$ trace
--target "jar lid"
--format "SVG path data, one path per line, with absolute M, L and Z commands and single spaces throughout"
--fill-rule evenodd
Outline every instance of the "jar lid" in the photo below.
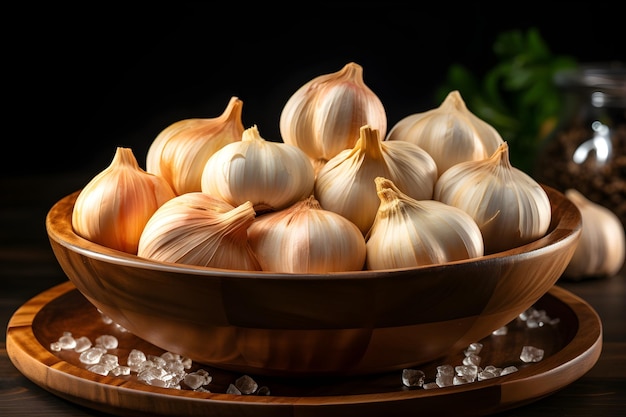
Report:
M 613 104 L 626 105 L 626 64 L 619 62 L 605 62 L 601 63 L 595 63 L 583 64 L 576 68 L 560 71 L 555 74 L 555 84 L 565 90 L 578 91 L 582 91 L 593 95 L 593 99 L 599 106 Z

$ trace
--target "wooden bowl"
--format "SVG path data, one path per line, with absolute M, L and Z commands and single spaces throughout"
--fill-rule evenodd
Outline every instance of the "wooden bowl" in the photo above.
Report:
M 163 349 L 184 355 L 199 363 L 248 374 L 285 376 L 346 375 L 370 374 L 416 366 L 442 357 L 450 352 L 461 350 L 508 323 L 536 302 L 555 284 L 572 257 L 581 233 L 582 223 L 580 212 L 562 193 L 545 186 L 552 204 L 552 224 L 544 237 L 521 247 L 471 260 L 407 269 L 300 275 L 296 274 L 224 270 L 152 261 L 95 244 L 76 235 L 71 228 L 71 214 L 78 191 L 61 199 L 49 210 L 46 226 L 53 251 L 65 273 L 81 293 L 102 312 L 135 335 Z

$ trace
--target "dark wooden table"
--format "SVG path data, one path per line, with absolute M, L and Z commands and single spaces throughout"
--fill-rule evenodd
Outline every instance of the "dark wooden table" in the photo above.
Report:
M 34 175 L 30 177 L 13 178 L 0 176 L 0 190 L 2 197 L 0 209 L 0 318 L 5 329 L 11 316 L 18 308 L 32 297 L 67 279 L 61 270 L 50 248 L 45 230 L 45 217 L 48 210 L 58 199 L 84 186 L 93 173 L 77 173 L 58 175 Z M 499 414 L 501 416 L 596 416 L 608 417 L 626 415 L 626 269 L 619 274 L 609 278 L 576 282 L 560 280 L 558 285 L 586 300 L 598 312 L 603 324 L 603 350 L 598 362 L 587 374 L 554 394 L 530 404 Z M 15 368 L 6 351 L 6 332 L 0 341 L 0 417 L 25 416 L 104 416 L 105 414 L 81 407 L 60 398 L 37 386 Z

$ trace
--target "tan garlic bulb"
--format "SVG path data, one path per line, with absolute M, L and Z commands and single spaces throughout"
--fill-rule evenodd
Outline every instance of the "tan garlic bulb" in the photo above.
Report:
M 287 101 L 281 113 L 279 124 L 281 136 L 284 142 L 299 147 L 310 157 L 316 169 L 344 149 L 352 149 L 358 137 L 360 128 L 366 124 L 379 131 L 382 138 L 387 134 L 387 119 L 384 107 L 378 96 L 363 81 L 363 67 L 351 61 L 338 72 L 317 76 L 300 87 Z
M 326 163 L 319 171 L 315 183 L 315 195 L 322 207 L 340 214 L 355 223 L 365 236 L 374 221 L 380 202 L 374 181 L 376 177 L 384 177 L 389 179 L 406 194 L 417 200 L 432 199 L 434 185 L 437 179 L 437 166 L 428 153 L 413 143 L 401 141 L 381 141 L 377 130 L 367 125 L 360 128 L 360 136 L 353 148 L 342 151 Z
M 492 155 L 503 141 L 502 137 L 491 125 L 479 118 L 469 111 L 459 92 L 455 90 L 450 93 L 438 108 L 407 116 L 396 123 L 388 133 L 386 140 L 400 140 L 412 142 L 420 146 L 432 156 L 438 166 L 438 174 L 442 175 L 448 168 L 460 162 L 483 159 Z
M 363 270 L 365 258 L 365 240 L 359 229 L 353 223 L 336 213 L 323 209 L 312 195 L 280 211 L 264 214 L 256 218 L 248 230 L 248 238 L 260 264 L 264 271 L 287 273 L 321 273 L 354 271 Z
M 481 233 L 475 221 L 464 211 L 435 200 L 416 200 L 403 193 L 388 179 L 380 177 L 375 179 L 376 186 L 381 202 L 377 215 L 366 239 L 366 269 L 376 270 L 423 266 L 479 257 L 483 255 L 483 242 Z
M 146 163 L 146 171 L 161 176 L 167 180 L 178 195 L 190 192 L 201 191 L 201 182 L 202 172 L 206 163 L 210 156 L 225 145 L 240 140 L 244 129 L 241 117 L 242 113 L 243 102 L 237 97 L 231 97 L 225 110 L 220 116 L 213 118 L 195 118 L 180 120 L 168 126 L 159 133 L 148 149 Z
M 133 254 L 137 253 L 138 242 L 145 225 L 156 210 L 163 204 L 174 197 L 175 193 L 163 178 L 149 173 L 140 168 L 131 148 L 117 147 L 111 164 L 90 180 L 80 192 L 75 202 L 72 213 L 72 225 L 75 232 L 83 238 L 110 248 Z
M 295 146 L 279 142 L 273 142 L 263 139 L 256 125 L 245 130 L 240 141 L 228 144 L 211 156 L 205 165 L 201 181 L 201 191 L 219 198 L 235 206 L 251 200 L 257 212 L 280 210 L 312 194 L 315 178 L 313 166 L 302 150 Z
M 455 165 L 442 174 L 435 185 L 434 199 L 459 208 L 469 213 L 479 226 L 483 235 L 486 254 L 507 250 L 533 241 L 543 236 L 548 230 L 551 220 L 551 205 L 547 194 L 540 184 L 527 174 L 511 165 L 509 157 L 509 150 L 507 142 L 503 142 L 489 158 L 477 161 L 468 161 Z
M 569 278 L 576 280 L 592 277 L 608 277 L 617 274 L 621 269 L 624 263 L 626 254 L 626 240 L 624 227 L 617 215 L 607 208 L 590 200 L 577 190 L 573 189 L 567 189 L 564 194 L 569 199 L 576 205 L 581 214 L 583 225 L 580 238 L 574 254 L 564 273 Z
M 176 197 L 161 206 L 148 221 L 139 240 L 138 256 L 160 261 L 235 270 L 258 271 L 260 267 L 248 243 L 247 230 L 254 220 L 256 215 L 251 203 L 247 202 L 235 207 L 221 200 L 200 192 L 191 192 Z

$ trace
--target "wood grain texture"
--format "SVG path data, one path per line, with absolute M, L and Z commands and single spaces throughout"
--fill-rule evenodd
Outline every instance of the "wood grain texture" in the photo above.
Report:
M 88 371 L 73 351 L 51 352 L 47 347 L 66 330 L 93 339 L 102 334 L 113 334 L 121 341 L 116 353 L 122 362 L 132 348 L 138 348 L 149 354 L 162 354 L 162 350 L 103 321 L 99 312 L 68 282 L 52 288 L 35 297 L 18 309 L 10 320 L 7 331 L 7 352 L 18 370 L 47 391 L 80 405 L 118 415 L 153 415 L 196 416 L 208 414 L 222 416 L 250 415 L 255 416 L 306 416 L 310 415 L 339 416 L 355 413 L 365 416 L 414 415 L 415 410 L 433 415 L 453 413 L 458 416 L 490 413 L 507 410 L 549 395 L 582 376 L 597 362 L 602 346 L 602 333 L 600 320 L 594 310 L 583 300 L 556 286 L 536 304 L 536 308 L 545 309 L 551 317 L 559 317 L 559 325 L 530 329 L 517 323 L 509 323 L 509 334 L 504 337 L 493 336 L 483 339 L 482 364 L 515 365 L 521 370 L 511 375 L 465 385 L 432 390 L 411 389 L 401 386 L 401 372 L 343 378 L 310 379 L 252 376 L 261 384 L 271 388 L 271 396 L 237 396 L 225 393 L 227 386 L 242 374 L 196 364 L 192 369 L 206 368 L 214 378 L 209 393 L 151 387 L 139 381 L 132 375 L 128 377 L 101 376 Z M 530 344 L 545 349 L 545 357 L 541 362 L 525 364 L 518 359 L 521 347 Z M 438 365 L 445 363 L 460 364 L 462 351 L 421 367 L 432 381 Z

